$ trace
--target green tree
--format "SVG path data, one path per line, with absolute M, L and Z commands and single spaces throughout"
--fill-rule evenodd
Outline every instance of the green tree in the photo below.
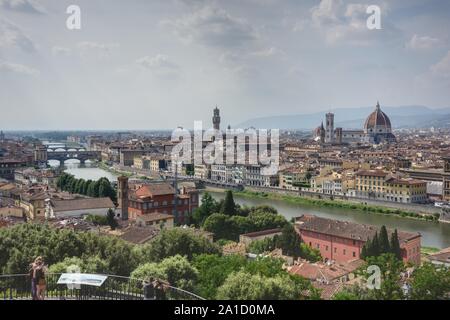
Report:
M 450 297 L 450 269 L 444 266 L 436 266 L 428 262 L 426 262 L 415 270 L 413 274 L 413 280 L 411 284 L 411 291 L 410 298 L 416 300 L 448 300 Z
M 390 244 L 389 242 L 389 238 L 386 227 L 383 225 L 380 230 L 379 241 L 379 247 L 380 253 L 387 253 L 391 252 Z
M 391 251 L 395 256 L 397 259 L 402 260 L 402 257 L 400 245 L 398 235 L 397 229 L 396 228 L 391 236 L 390 243 L 390 247 Z
M 219 246 L 210 242 L 206 237 L 200 235 L 196 235 L 192 230 L 180 228 L 174 228 L 172 229 L 165 229 L 154 239 L 152 241 L 150 245 L 146 250 L 146 254 L 148 260 L 157 262 L 162 260 L 167 257 L 177 255 L 186 256 L 190 261 L 195 254 L 201 254 L 206 253 L 213 254 L 217 254 L 221 251 Z
M 288 223 L 282 228 L 282 233 L 277 242 L 277 246 L 282 249 L 283 254 L 288 256 L 292 256 L 296 258 L 301 256 L 301 244 L 300 237 L 297 233 L 293 225 Z
M 245 300 L 292 300 L 307 299 L 305 292 L 311 292 L 315 291 L 310 282 L 308 281 L 295 280 L 287 275 L 280 275 L 273 277 L 265 277 L 258 274 L 254 275 L 244 271 L 239 271 L 229 275 L 223 285 L 218 290 L 217 297 L 218 299 Z
M 215 209 L 216 209 L 217 204 L 213 197 L 207 192 L 205 192 L 202 197 L 201 203 L 200 207 L 193 211 L 193 222 L 198 226 L 202 226 L 206 218 L 213 214 Z
M 114 230 L 118 227 L 118 223 L 116 219 L 115 218 L 115 214 L 114 210 L 110 208 L 107 213 L 106 220 L 107 218 L 107 222 L 111 229 Z
M 203 224 L 203 228 L 207 231 L 212 232 L 215 240 L 224 239 L 236 241 L 238 237 L 236 230 L 236 226 L 230 218 L 229 216 L 221 213 L 215 213 L 206 218 Z
M 401 286 L 401 273 L 405 271 L 405 267 L 402 261 L 398 260 L 392 253 L 385 253 L 378 256 L 374 256 L 366 258 L 366 265 L 362 267 L 365 271 L 369 265 L 379 266 L 381 273 L 381 284 L 380 289 L 368 290 L 366 296 L 367 299 L 382 300 L 396 300 L 404 298 Z M 363 274 L 366 279 L 367 280 L 371 274 L 364 272 Z
M 227 190 L 224 202 L 220 212 L 229 216 L 232 216 L 236 214 L 236 205 L 233 198 L 233 194 L 231 190 Z
M 199 274 L 196 268 L 191 265 L 187 258 L 179 255 L 175 255 L 164 259 L 159 263 L 147 263 L 140 266 L 131 273 L 131 278 L 146 280 L 152 277 L 168 281 L 173 286 L 189 291 L 193 291 Z
M 311 247 L 304 243 L 301 243 L 300 248 L 300 257 L 307 260 L 311 262 L 316 262 L 321 261 L 323 260 L 320 251 L 317 249 L 311 248 Z

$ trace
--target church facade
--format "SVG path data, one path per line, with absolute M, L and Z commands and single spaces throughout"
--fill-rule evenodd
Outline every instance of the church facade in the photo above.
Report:
M 397 141 L 393 133 L 390 119 L 381 109 L 381 108 L 378 102 L 374 111 L 367 117 L 362 130 L 348 130 L 341 128 L 334 128 L 334 113 L 327 113 L 325 127 L 322 121 L 322 125 L 315 129 L 313 133 L 315 140 L 323 143 L 336 144 L 343 144 L 366 143 L 370 144 L 391 143 Z

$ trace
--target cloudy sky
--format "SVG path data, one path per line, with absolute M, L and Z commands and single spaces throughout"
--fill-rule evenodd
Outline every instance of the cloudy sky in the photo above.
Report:
M 450 107 L 450 1 L 432 0 L 353 0 L 349 1 L 339 0 L 120 0 L 0 0 L 0 129 L 149 129 L 172 128 L 180 125 L 192 128 L 194 120 L 204 120 L 210 125 L 213 107 L 217 104 L 221 109 L 224 124 L 235 124 L 253 117 L 291 114 L 308 113 L 342 107 L 358 107 L 374 105 L 378 99 L 383 106 L 424 105 L 432 107 Z M 368 30 L 366 9 L 369 4 L 380 5 L 382 30 Z M 66 27 L 67 7 L 73 3 L 81 8 L 81 30 L 70 30 Z

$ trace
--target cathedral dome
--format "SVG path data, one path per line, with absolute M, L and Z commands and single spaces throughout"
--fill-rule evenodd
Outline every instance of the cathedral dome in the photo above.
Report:
M 379 104 L 378 102 L 375 111 L 370 114 L 366 120 L 364 127 L 364 131 L 369 134 L 390 133 L 391 131 L 391 123 L 389 118 L 383 111 L 382 112 Z

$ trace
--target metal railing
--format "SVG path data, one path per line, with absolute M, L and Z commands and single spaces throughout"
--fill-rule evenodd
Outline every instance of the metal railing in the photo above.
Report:
M 62 274 L 46 274 L 46 289 L 44 293 L 44 298 L 51 300 L 146 300 L 144 296 L 143 280 L 126 277 L 111 275 L 106 275 L 107 277 L 103 284 L 99 287 L 81 284 L 77 285 L 57 284 L 58 280 Z M 17 274 L 15 275 L 0 275 L 0 300 L 32 300 L 31 280 L 29 274 Z M 161 289 L 156 289 L 154 297 L 146 298 L 150 300 L 204 300 L 203 298 L 188 291 L 168 285 Z

